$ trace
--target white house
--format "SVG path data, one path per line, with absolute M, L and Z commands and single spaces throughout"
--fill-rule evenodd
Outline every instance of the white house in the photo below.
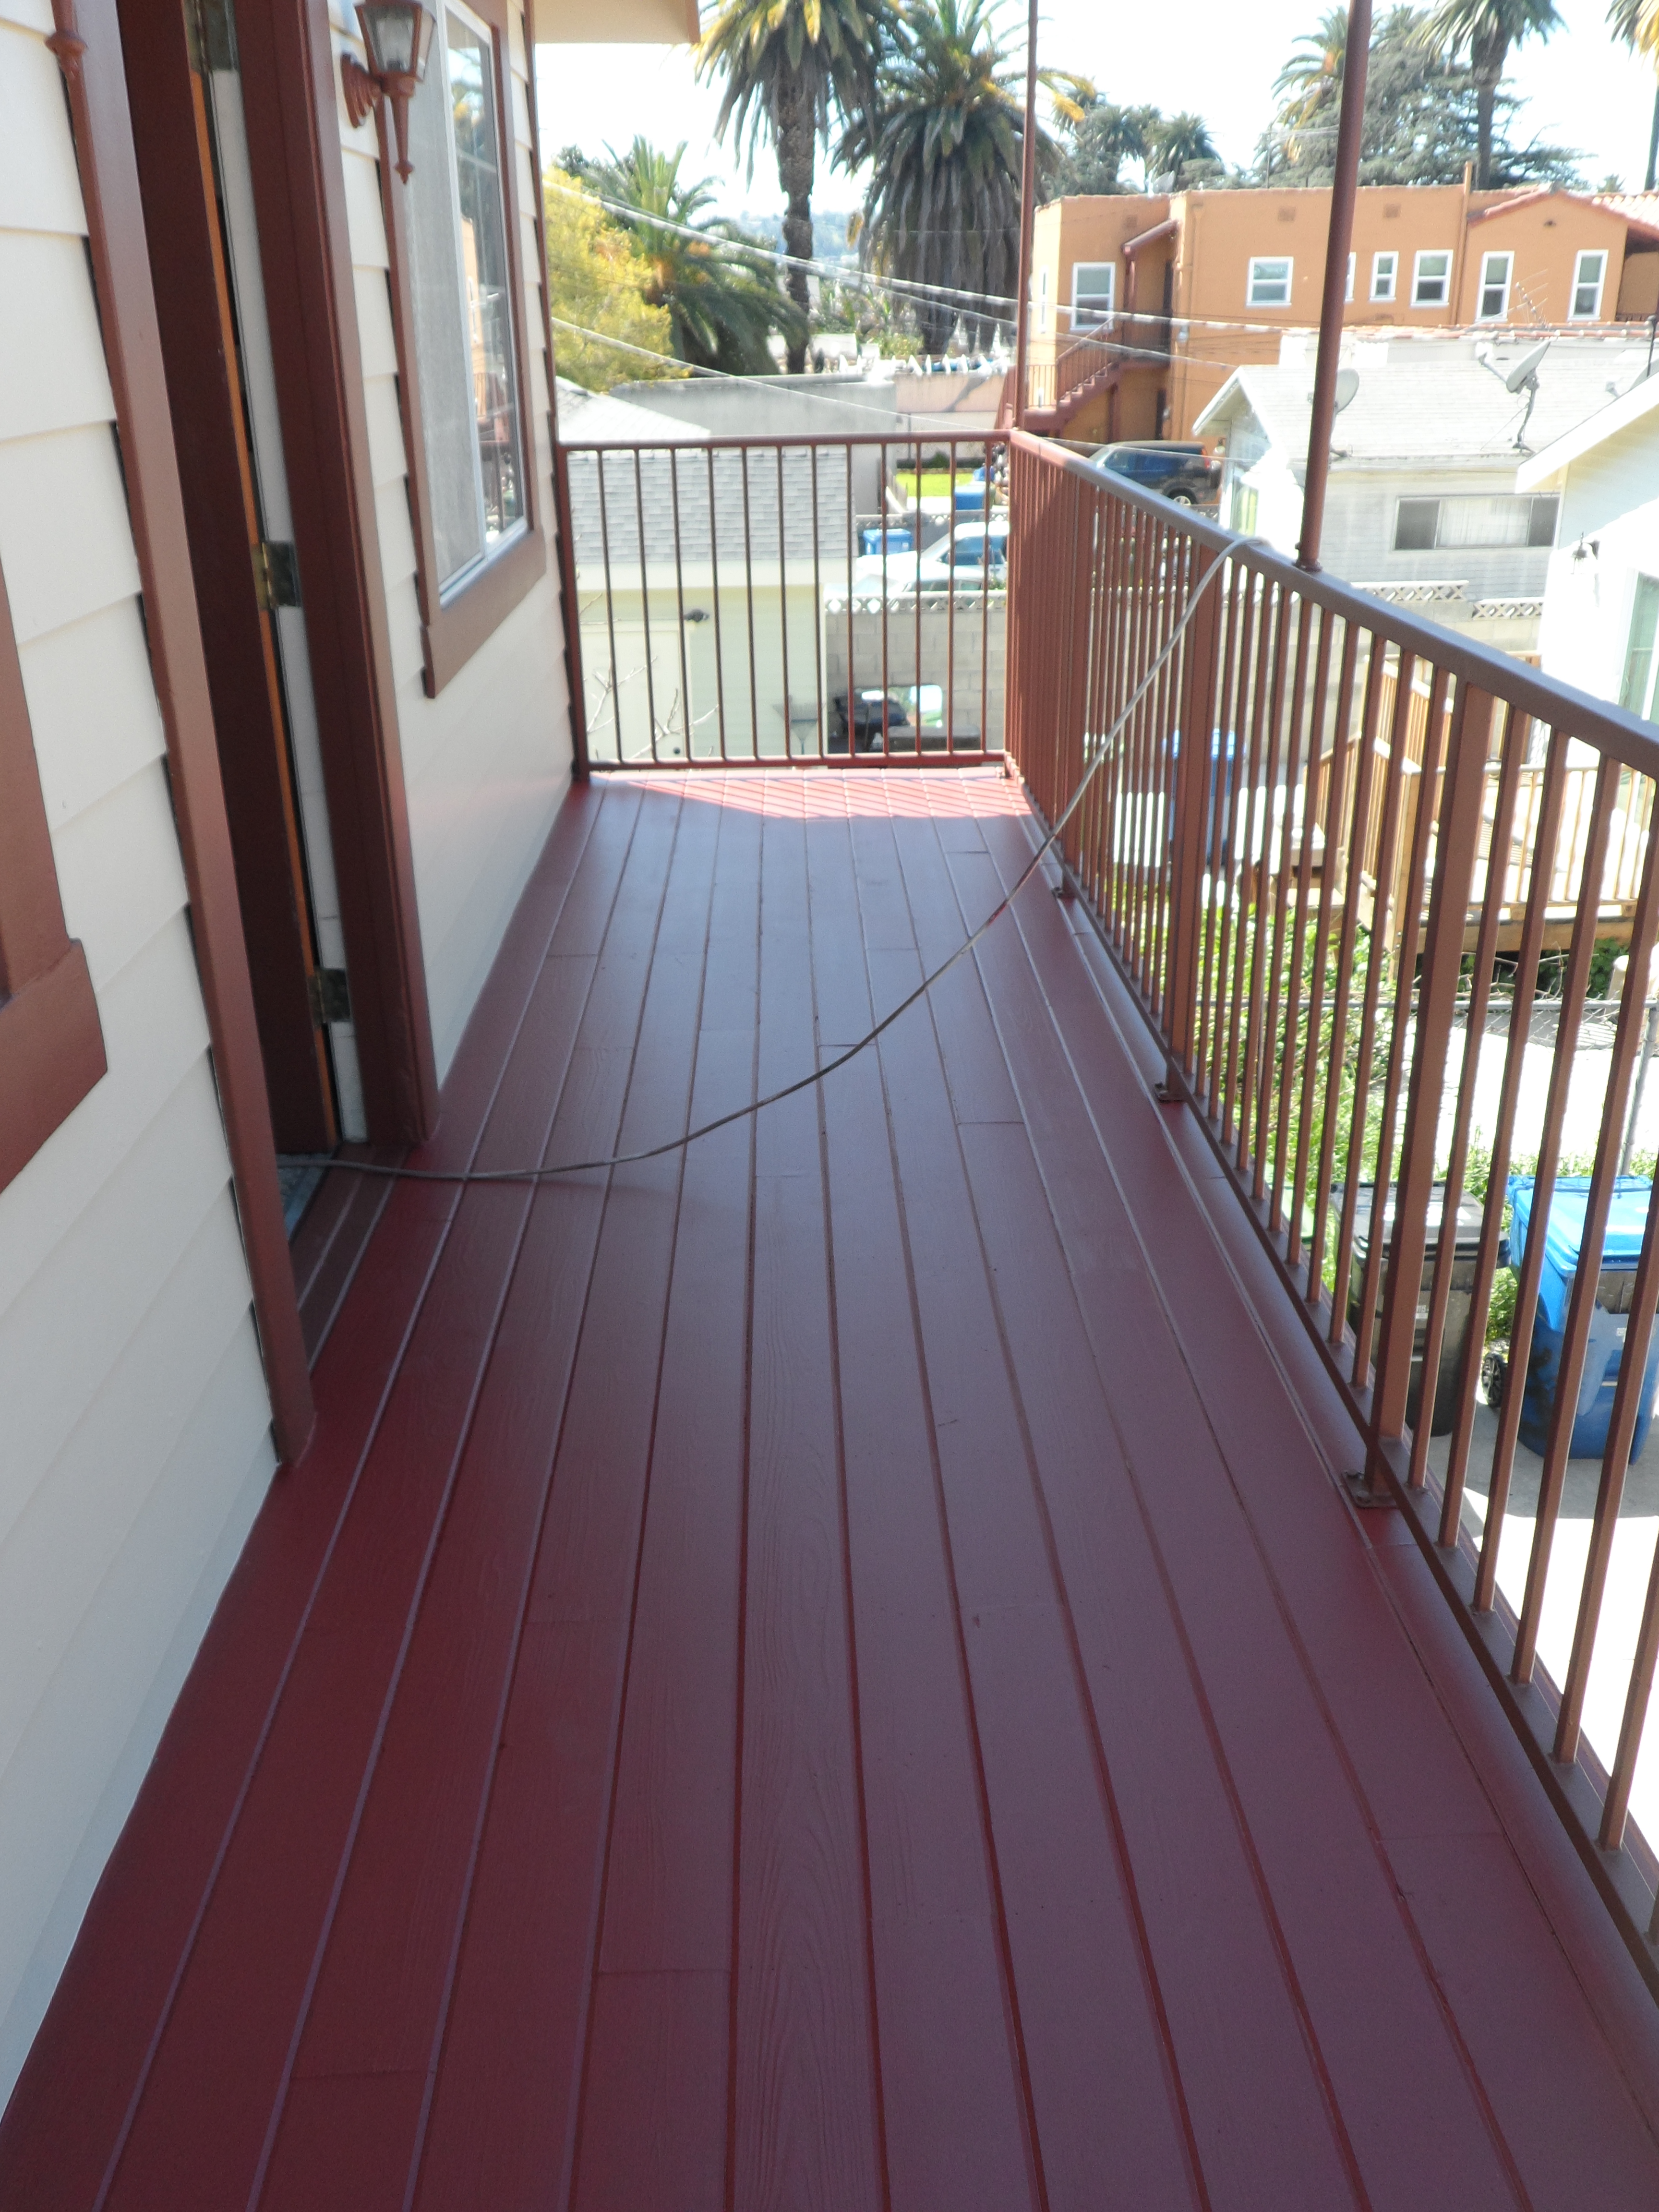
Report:
M 1535 647 L 1545 580 L 1558 534 L 1557 493 L 1547 488 L 1517 489 L 1516 459 L 1543 452 L 1646 374 L 1646 350 L 1621 339 L 1555 340 L 1535 367 L 1535 389 L 1506 387 L 1534 347 L 1519 336 L 1498 346 L 1468 339 L 1353 341 L 1344 351 L 1358 384 L 1336 420 L 1321 559 L 1333 574 L 1394 599 L 1420 605 L 1452 628 L 1477 628 L 1486 642 L 1522 653 Z M 1313 367 L 1311 343 L 1287 338 L 1278 365 L 1237 369 L 1197 422 L 1199 434 L 1220 439 L 1225 454 L 1221 514 L 1233 527 L 1294 551 L 1300 532 Z
M 1558 540 L 1549 559 L 1540 638 L 1541 663 L 1547 672 L 1655 720 L 1656 626 L 1659 622 L 1659 376 L 1620 395 L 1528 460 L 1516 473 L 1517 495 L 1554 497 L 1559 502 Z

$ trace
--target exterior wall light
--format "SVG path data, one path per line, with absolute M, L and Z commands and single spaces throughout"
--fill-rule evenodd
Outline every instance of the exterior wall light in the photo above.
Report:
M 408 158 L 408 106 L 416 88 L 423 79 L 436 19 L 423 0 L 360 0 L 356 11 L 370 64 L 367 70 L 349 53 L 342 57 L 342 80 L 348 114 L 354 128 L 361 125 L 378 101 L 388 99 L 392 105 L 397 154 L 396 172 L 406 182 L 413 170 Z

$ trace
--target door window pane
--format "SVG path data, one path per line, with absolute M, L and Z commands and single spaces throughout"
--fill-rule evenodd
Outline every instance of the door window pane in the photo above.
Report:
M 1647 576 L 1638 576 L 1632 623 L 1620 704 L 1637 714 L 1652 720 L 1653 667 L 1656 629 L 1659 628 L 1659 581 Z
M 1508 311 L 1513 256 L 1508 252 L 1492 252 L 1483 257 L 1477 319 L 1482 320 L 1497 320 L 1504 319 Z
M 1603 251 L 1580 252 L 1577 258 L 1570 319 L 1579 320 L 1595 320 L 1599 317 L 1607 256 Z
M 1414 283 L 1412 305 L 1418 307 L 1445 306 L 1448 299 L 1451 255 L 1449 251 L 1419 252 L 1415 258 Z
M 524 513 L 520 419 L 517 383 L 501 120 L 497 106 L 493 36 L 474 19 L 453 6 L 445 9 L 424 79 L 410 104 L 410 158 L 415 170 L 407 189 L 410 290 L 428 495 L 441 592 L 456 584 L 522 522 Z

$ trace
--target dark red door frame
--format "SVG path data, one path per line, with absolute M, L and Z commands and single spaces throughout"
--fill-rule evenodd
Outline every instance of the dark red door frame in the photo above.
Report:
M 325 0 L 270 0 L 239 11 L 237 32 L 246 130 L 292 513 L 369 1137 L 380 1144 L 412 1144 L 429 1136 L 438 1116 L 438 1088 L 421 940 L 372 475 L 346 207 L 334 53 Z
M 315 1421 L 276 1170 L 270 1109 L 253 1007 L 163 370 L 115 0 L 54 1 L 54 48 L 65 78 L 140 579 L 150 659 L 165 730 L 172 794 L 218 1086 L 280 1457 L 297 1459 Z
M 117 0 L 171 411 L 247 952 L 276 1143 L 285 1152 L 325 1152 L 337 1140 L 325 1045 L 309 987 L 315 961 L 271 613 L 260 605 L 252 555 L 260 533 L 225 249 L 217 215 L 205 87 L 192 69 L 183 10 L 143 0 Z

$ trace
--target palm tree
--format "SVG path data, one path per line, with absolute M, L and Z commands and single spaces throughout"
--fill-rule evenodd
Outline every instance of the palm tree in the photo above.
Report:
M 1565 21 L 1551 0 L 1444 0 L 1430 18 L 1425 35 L 1436 44 L 1457 51 L 1468 49 L 1477 105 L 1476 186 L 1489 189 L 1492 171 L 1493 125 L 1495 101 L 1510 49 L 1533 34 L 1547 40 Z
M 1645 55 L 1650 62 L 1659 67 L 1659 0 L 1611 0 L 1607 18 L 1614 34 L 1635 52 Z M 1656 93 L 1644 188 L 1650 191 L 1655 188 L 1656 173 L 1659 168 L 1659 90 Z
M 1322 117 L 1334 96 L 1340 97 L 1345 64 L 1348 15 L 1346 8 L 1328 9 L 1313 31 L 1295 40 L 1289 59 L 1274 82 L 1273 91 L 1282 100 L 1277 120 L 1291 132 Z
M 756 244 L 730 222 L 703 218 L 714 193 L 712 182 L 686 183 L 679 177 L 686 143 L 665 154 L 639 137 L 620 157 L 607 149 L 611 160 L 594 181 L 605 197 L 636 212 L 624 216 L 651 270 L 641 291 L 647 307 L 666 309 L 674 354 L 689 363 L 733 374 L 768 373 L 774 366 L 768 343 L 773 331 L 781 331 L 790 348 L 805 345 L 806 319 L 776 284 L 763 264 L 747 262 L 732 248 Z
M 874 121 L 854 119 L 843 137 L 837 156 L 849 168 L 869 160 L 874 171 L 863 212 L 866 258 L 893 276 L 969 295 L 1008 298 L 1018 280 L 1023 126 L 1023 69 L 999 39 L 993 25 L 995 0 L 908 0 L 879 76 Z M 975 312 L 966 300 L 922 301 L 915 309 L 926 350 L 942 353 L 960 313 L 969 313 L 981 343 L 993 316 Z M 1086 88 L 1068 73 L 1041 73 L 1057 111 L 1075 121 L 1083 112 L 1076 94 Z M 1059 149 L 1039 130 L 1036 151 L 1039 177 L 1052 177 L 1060 162 Z
M 1084 103 L 1082 114 L 1070 134 L 1070 144 L 1055 182 L 1059 192 L 1082 195 L 1115 194 L 1127 190 L 1121 180 L 1121 164 L 1129 160 L 1145 167 L 1148 151 L 1148 132 L 1162 119 L 1155 107 L 1122 106 L 1096 97 Z
M 1198 162 L 1217 162 L 1221 159 L 1202 118 L 1192 112 L 1184 112 L 1169 117 L 1159 117 L 1148 133 L 1146 163 L 1160 174 L 1169 176 L 1169 191 L 1180 191 L 1184 168 Z
M 764 134 L 775 143 L 780 185 L 787 204 L 782 229 L 785 251 L 803 264 L 812 257 L 811 197 L 817 143 L 828 141 L 832 109 L 842 123 L 871 112 L 879 52 L 894 21 L 890 0 L 726 0 L 696 48 L 699 76 L 724 71 L 726 84 L 715 128 L 717 137 L 734 121 L 739 142 L 747 135 L 750 175 L 758 139 Z M 787 288 L 801 317 L 800 336 L 791 341 L 788 365 L 792 374 L 804 369 L 809 295 L 806 269 L 790 270 Z

